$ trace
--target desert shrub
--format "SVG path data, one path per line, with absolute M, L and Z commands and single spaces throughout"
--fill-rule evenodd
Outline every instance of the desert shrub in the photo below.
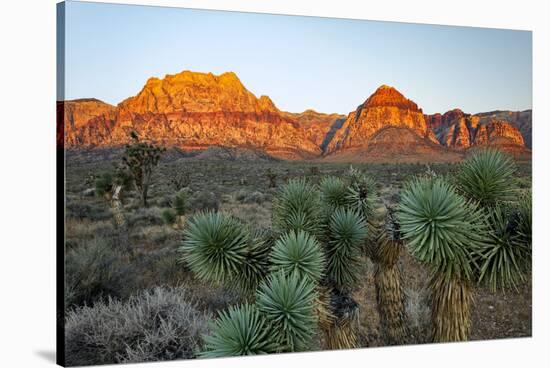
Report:
M 103 204 L 91 204 L 79 202 L 73 200 L 67 199 L 65 211 L 67 217 L 71 217 L 79 219 L 87 219 L 97 221 L 104 220 L 112 218 L 112 214 L 108 208 Z
M 189 200 L 189 209 L 196 211 L 208 211 L 206 210 L 217 211 L 219 208 L 219 201 L 217 197 L 213 192 L 207 191 L 200 191 L 193 194 Z
M 68 290 L 67 307 L 77 305 L 93 305 L 96 301 L 110 297 L 123 297 L 131 290 L 133 281 L 134 281 L 127 264 L 123 262 L 120 254 L 113 249 L 113 244 L 103 237 L 97 237 L 88 242 L 88 243 L 70 250 L 67 254 L 66 259 L 66 289 Z
M 235 199 L 240 202 L 243 203 L 255 203 L 260 204 L 266 201 L 266 196 L 262 193 L 258 191 L 249 192 L 245 190 L 239 190 L 235 195 Z
M 139 208 L 130 214 L 127 218 L 127 225 L 131 227 L 141 226 L 146 225 L 162 225 L 164 222 L 162 216 L 162 212 L 160 208 L 156 207 L 151 207 L 147 208 Z
M 177 214 L 176 211 L 170 208 L 165 208 L 161 213 L 162 218 L 165 224 L 173 224 L 175 223 Z
M 92 307 L 83 307 L 72 310 L 67 315 L 65 327 L 66 333 L 66 349 L 67 365 L 88 365 L 169 360 L 188 358 L 194 358 L 201 343 L 200 335 L 207 331 L 206 322 L 207 316 L 197 310 L 194 303 L 187 290 L 180 288 L 155 288 L 132 297 L 125 302 L 112 299 L 97 303 Z

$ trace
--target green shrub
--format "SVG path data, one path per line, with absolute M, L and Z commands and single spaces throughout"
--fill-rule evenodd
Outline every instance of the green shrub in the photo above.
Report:
M 175 223 L 177 214 L 176 211 L 170 208 L 167 208 L 163 210 L 161 214 L 163 220 L 165 224 L 173 224 Z

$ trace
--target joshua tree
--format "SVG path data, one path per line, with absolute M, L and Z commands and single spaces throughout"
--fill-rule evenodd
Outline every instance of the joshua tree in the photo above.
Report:
M 200 356 L 208 358 L 247 355 L 255 355 L 272 353 L 277 352 L 278 347 L 271 336 L 271 332 L 269 326 L 264 317 L 254 305 L 243 305 L 238 307 L 231 306 L 228 311 L 222 311 L 213 325 L 213 331 L 211 335 L 205 336 L 205 349 Z
M 475 280 L 475 262 L 477 256 L 486 245 L 487 241 L 484 234 L 488 233 L 486 218 L 482 211 L 457 193 L 456 189 L 441 178 L 419 178 L 412 181 L 402 193 L 398 209 L 398 218 L 402 235 L 412 255 L 422 263 L 427 264 L 432 269 L 429 284 L 432 312 L 433 340 L 436 342 L 463 341 L 468 337 L 470 325 L 470 308 L 472 301 L 472 284 Z
M 130 173 L 133 179 L 136 189 L 140 195 L 143 206 L 147 206 L 147 201 L 148 191 L 150 186 L 154 167 L 157 166 L 161 156 L 165 149 L 145 142 L 140 142 L 137 133 L 131 131 L 131 136 L 133 143 L 126 145 L 124 155 L 122 160 L 124 166 Z
M 191 182 L 190 175 L 188 172 L 176 172 L 171 176 L 169 180 L 171 185 L 176 191 L 180 191 L 185 188 L 189 186 L 190 182 Z
M 389 345 L 405 344 L 408 333 L 407 330 L 405 310 L 405 295 L 403 289 L 402 275 L 397 262 L 403 245 L 398 223 L 392 208 L 388 208 L 385 221 L 376 229 L 373 237 L 374 243 L 371 247 L 370 255 L 374 265 L 374 277 L 377 299 L 377 306 L 380 317 L 381 324 L 385 342 Z

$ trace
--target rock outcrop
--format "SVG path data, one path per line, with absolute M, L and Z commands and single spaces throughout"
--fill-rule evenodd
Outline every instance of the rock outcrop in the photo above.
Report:
M 324 151 L 332 139 L 336 131 L 341 128 L 341 127 L 345 121 L 346 116 L 339 114 L 330 114 L 320 113 L 311 109 L 308 109 L 301 113 L 297 113 L 283 112 L 283 115 L 288 118 L 294 120 L 305 130 L 308 138 L 320 147 L 322 151 Z
M 512 122 L 500 119 L 494 117 L 498 115 L 509 115 L 507 114 L 498 114 L 486 113 L 471 115 L 465 113 L 458 109 L 455 109 L 442 114 L 427 115 L 426 118 L 438 140 L 443 146 L 459 150 L 466 149 L 474 146 L 491 145 L 502 145 L 508 148 L 511 146 L 518 146 L 515 148 L 527 148 L 524 137 L 518 128 Z M 524 122 L 524 128 L 531 125 Z
M 327 150 L 328 154 L 340 154 L 346 151 L 363 151 L 376 142 L 373 137 L 383 129 L 390 127 L 406 128 L 419 137 L 418 144 L 426 144 L 436 148 L 438 142 L 433 132 L 428 125 L 421 109 L 412 101 L 406 98 L 399 92 L 395 88 L 383 85 L 376 90 L 370 97 L 353 112 L 349 114 L 343 125 L 335 134 L 332 140 L 328 145 Z M 399 140 L 398 135 L 394 138 Z
M 168 75 L 164 79 L 150 78 L 138 94 L 125 100 L 112 110 L 100 113 L 66 133 L 66 146 L 71 147 L 81 147 L 121 145 L 129 141 L 129 132 L 134 130 L 145 139 L 169 147 L 176 147 L 184 149 L 205 149 L 212 146 L 238 147 L 260 149 L 276 157 L 292 159 L 301 159 L 319 156 L 321 152 L 320 146 L 311 140 L 311 135 L 306 132 L 297 121 L 286 116 L 278 110 L 269 97 L 264 96 L 257 98 L 245 88 L 234 73 L 225 73 L 219 76 L 185 71 L 175 75 Z

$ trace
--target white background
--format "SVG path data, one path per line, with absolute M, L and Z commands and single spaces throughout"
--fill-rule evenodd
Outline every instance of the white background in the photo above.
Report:
M 55 352 L 55 77 L 55 0 L 4 1 L 0 3 L 0 224 L 0 367 L 41 367 L 54 365 Z M 153 1 L 133 0 L 114 2 L 321 16 L 522 29 L 533 31 L 534 71 L 533 118 L 535 234 L 534 253 L 533 338 L 468 343 L 381 348 L 334 352 L 291 354 L 244 359 L 240 358 L 148 364 L 146 367 L 349 367 L 359 366 L 454 367 L 510 367 L 547 366 L 550 341 L 549 269 L 550 263 L 548 237 L 548 174 L 550 137 L 549 52 L 549 9 L 545 9 L 546 1 L 488 1 L 398 0 L 376 1 L 267 0 Z M 126 365 L 131 368 L 145 365 Z

